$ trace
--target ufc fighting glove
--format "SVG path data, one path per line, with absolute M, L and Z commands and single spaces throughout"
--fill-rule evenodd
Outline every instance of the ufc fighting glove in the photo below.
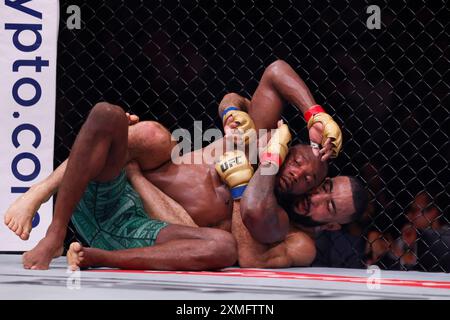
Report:
M 286 124 L 282 124 L 281 126 L 277 128 L 274 134 L 272 135 L 270 140 L 264 151 L 262 153 L 260 159 L 260 163 L 265 163 L 269 162 L 275 164 L 279 168 L 285 159 L 289 149 L 288 145 L 291 140 L 291 135 L 288 127 Z
M 236 151 L 225 152 L 220 158 L 219 162 L 215 166 L 216 170 L 221 178 L 230 188 L 233 199 L 237 199 L 241 198 L 242 194 L 244 193 L 245 189 L 253 174 L 253 169 L 248 160 L 244 152 L 238 150 L 234 150 Z
M 231 116 L 233 116 L 233 120 L 239 124 L 236 128 L 240 133 L 245 144 L 248 144 L 252 138 L 256 136 L 255 126 L 253 121 L 249 115 L 245 112 L 238 109 L 237 107 L 232 106 L 227 108 L 223 111 L 222 116 L 223 125 L 225 126 L 226 120 Z
M 305 113 L 305 119 L 307 122 L 307 126 L 309 130 L 315 123 L 320 122 L 323 124 L 323 131 L 321 144 L 324 145 L 327 139 L 331 137 L 331 142 L 333 146 L 332 151 L 331 157 L 337 157 L 342 147 L 342 134 L 340 128 L 330 115 L 326 113 L 324 109 L 320 105 L 315 105 L 308 109 Z

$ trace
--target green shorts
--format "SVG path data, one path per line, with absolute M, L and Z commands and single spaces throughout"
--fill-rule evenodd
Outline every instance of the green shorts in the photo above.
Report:
M 161 230 L 168 225 L 167 223 L 149 218 L 144 209 L 140 197 L 127 180 L 125 171 L 122 171 L 120 175 L 112 181 L 104 183 L 90 182 L 82 198 L 78 204 L 72 217 L 72 221 L 81 237 L 86 241 L 89 246 L 106 250 L 117 250 L 153 246 L 158 235 Z

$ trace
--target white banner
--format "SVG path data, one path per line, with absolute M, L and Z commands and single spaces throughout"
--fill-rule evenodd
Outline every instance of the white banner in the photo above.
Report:
M 25 251 L 33 248 L 44 235 L 51 221 L 53 207 L 52 198 L 40 208 L 33 221 L 34 228 L 28 241 L 22 241 L 4 225 L 4 215 L 10 204 L 32 185 L 49 175 L 53 169 L 56 88 L 56 66 L 59 17 L 59 0 L 0 0 L 0 137 L 0 251 Z

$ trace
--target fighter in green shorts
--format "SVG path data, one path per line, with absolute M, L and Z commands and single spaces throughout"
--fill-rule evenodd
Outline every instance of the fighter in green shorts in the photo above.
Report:
M 183 153 L 182 161 L 173 161 L 173 143 L 170 132 L 160 124 L 152 121 L 136 122 L 127 129 L 122 109 L 103 103 L 94 108 L 75 142 L 68 162 L 64 162 L 46 179 L 35 185 L 12 205 L 5 215 L 5 224 L 22 239 L 28 239 L 34 212 L 58 190 L 55 217 L 46 237 L 36 248 L 24 255 L 24 267 L 46 268 L 52 257 L 59 254 L 67 225 L 73 212 L 76 227 L 91 247 L 86 249 L 74 242 L 68 252 L 69 260 L 79 266 L 107 266 L 123 268 L 168 269 L 208 269 L 231 264 L 237 258 L 234 242 L 229 235 L 208 229 L 213 228 L 232 232 L 239 246 L 239 262 L 241 266 L 270 268 L 308 265 L 315 255 L 313 232 L 320 230 L 335 230 L 353 218 L 351 179 L 329 180 L 321 186 L 327 172 L 326 160 L 339 152 L 342 141 L 339 126 L 316 103 L 305 83 L 286 62 L 279 60 L 272 63 L 265 71 L 251 101 L 233 92 L 225 95 L 218 108 L 226 131 L 233 142 L 232 131 L 245 132 L 248 128 L 263 129 L 278 128 L 276 132 L 286 132 L 287 126 L 279 122 L 285 99 L 310 117 L 308 123 L 310 139 L 314 146 L 302 145 L 290 147 L 289 156 L 283 155 L 263 142 L 272 133 L 258 135 L 258 147 L 269 149 L 263 153 L 264 167 L 279 168 L 278 175 L 262 175 L 259 168 L 252 177 L 249 166 L 233 166 L 239 162 L 227 152 L 226 139 L 217 139 L 205 148 Z M 129 181 L 135 193 L 108 188 L 124 183 L 120 174 L 126 164 L 126 174 Z M 285 202 L 293 207 L 281 208 L 276 196 L 296 196 Z M 208 160 L 196 163 L 197 158 L 210 160 L 211 156 L 232 165 L 218 166 Z M 248 182 L 242 203 L 233 197 L 243 190 Z M 215 170 L 232 167 L 231 171 L 219 173 Z M 290 222 L 300 225 L 303 230 L 297 230 Z M 279 138 L 269 145 L 281 145 Z M 311 237 L 305 234 L 305 228 L 310 228 Z M 283 151 L 289 151 L 283 138 Z M 144 217 L 142 207 L 152 219 Z M 168 222 L 167 227 L 154 219 Z
M 125 171 L 122 171 L 117 178 L 109 182 L 102 183 L 98 182 L 90 182 L 82 198 L 78 204 L 72 217 L 72 221 L 78 232 L 90 247 L 98 248 L 108 250 L 115 250 L 145 247 L 154 245 L 160 230 L 167 226 L 168 223 L 153 219 L 150 219 L 145 210 L 139 196 L 132 187 L 126 176 Z
M 48 269 L 51 260 L 55 257 L 61 255 L 68 224 L 72 217 L 77 230 L 90 247 L 86 248 L 77 243 L 73 243 L 68 253 L 69 260 L 73 267 L 100 266 L 131 269 L 186 270 L 198 270 L 215 269 L 233 265 L 237 260 L 237 252 L 235 240 L 231 234 L 225 231 L 209 228 L 194 227 L 171 224 L 150 218 L 149 213 L 175 215 L 184 208 L 157 189 L 148 180 L 141 181 L 139 175 L 133 175 L 133 184 L 143 186 L 145 190 L 149 190 L 148 194 L 137 194 L 128 181 L 124 169 L 128 171 L 139 171 L 139 166 L 131 161 L 134 157 L 130 153 L 134 146 L 128 145 L 129 119 L 121 108 L 107 103 L 98 103 L 92 110 L 74 142 L 68 161 L 59 167 L 52 175 L 63 176 L 60 185 L 52 185 L 47 187 L 58 190 L 53 219 L 45 236 L 34 249 L 24 254 L 23 259 L 24 269 Z M 147 165 L 160 165 L 159 161 L 162 156 L 157 153 L 147 158 Z M 140 196 L 146 198 L 147 206 L 140 201 Z M 45 194 L 50 190 L 42 190 Z

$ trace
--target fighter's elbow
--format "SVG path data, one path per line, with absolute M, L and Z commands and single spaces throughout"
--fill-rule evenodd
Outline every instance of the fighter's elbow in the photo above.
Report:
M 270 244 L 281 241 L 285 238 L 287 232 L 283 232 L 283 230 L 279 230 L 274 224 L 267 221 L 263 218 L 256 215 L 248 214 L 243 220 L 244 224 L 250 233 L 253 239 L 263 244 Z
M 263 208 L 258 206 L 254 206 L 242 205 L 245 202 L 242 202 L 241 206 L 241 210 L 240 210 L 243 221 L 247 228 L 249 228 L 249 227 L 253 229 L 254 226 L 261 217 L 263 214 Z
M 260 235 L 259 239 L 255 239 L 260 242 L 268 245 L 283 241 L 285 238 L 285 233 L 283 232 L 277 231 L 275 232 L 266 232 Z
M 242 220 L 245 226 L 256 240 L 257 240 L 259 234 L 264 232 L 264 224 L 262 223 L 264 218 L 264 211 L 262 207 L 255 206 L 251 208 L 241 208 L 241 210 Z
M 273 77 L 277 77 L 286 73 L 286 69 L 288 68 L 289 69 L 291 68 L 289 64 L 283 60 L 279 59 L 270 64 L 266 69 L 266 71 L 265 71 L 267 75 Z

